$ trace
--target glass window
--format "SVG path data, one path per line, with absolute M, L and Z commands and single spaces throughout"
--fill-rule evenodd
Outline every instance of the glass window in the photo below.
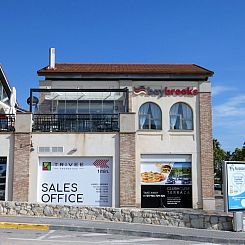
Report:
M 75 101 L 66 101 L 66 105 L 65 110 L 66 108 L 66 114 L 76 114 L 77 112 L 77 102 Z
M 6 172 L 7 158 L 5 157 L 0 157 L 0 201 L 5 201 L 5 197 L 6 181 Z
M 151 102 L 149 102 L 142 105 L 139 110 L 139 128 L 142 129 L 150 129 L 161 130 L 162 128 L 162 115 L 160 107 L 156 104 Z
M 89 103 L 89 101 L 79 101 L 78 104 L 78 113 L 81 114 L 89 114 L 89 106 L 90 108 Z
M 9 104 L 9 99 L 7 94 L 5 90 L 1 81 L 0 82 L 0 101 L 5 102 L 3 103 Z
M 58 101 L 57 110 L 58 113 L 63 114 L 77 114 L 75 113 L 82 114 L 112 114 L 114 111 L 114 105 L 113 101 L 105 101 L 107 102 L 99 101 Z
M 0 101 L 2 101 L 3 95 L 3 87 L 1 81 L 0 82 Z
M 58 101 L 57 110 L 59 114 L 65 114 L 66 112 L 66 105 L 65 101 Z
M 193 113 L 191 107 L 185 103 L 180 102 L 173 105 L 170 110 L 170 129 L 185 130 L 192 130 L 193 128 Z

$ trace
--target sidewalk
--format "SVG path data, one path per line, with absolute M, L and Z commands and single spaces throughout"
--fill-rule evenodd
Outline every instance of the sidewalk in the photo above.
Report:
M 236 232 L 220 231 L 201 229 L 185 228 L 165 226 L 155 225 L 137 224 L 117 222 L 90 221 L 69 219 L 46 218 L 40 217 L 12 216 L 0 216 L 0 227 L 3 228 L 31 229 L 54 230 L 64 230 L 86 232 L 105 233 L 112 234 L 131 235 L 145 237 L 163 238 L 180 240 L 204 242 L 224 244 L 245 244 L 245 232 Z

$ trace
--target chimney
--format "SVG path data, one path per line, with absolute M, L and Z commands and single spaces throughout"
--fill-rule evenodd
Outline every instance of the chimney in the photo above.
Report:
M 55 48 L 50 48 L 49 51 L 49 69 L 55 69 Z

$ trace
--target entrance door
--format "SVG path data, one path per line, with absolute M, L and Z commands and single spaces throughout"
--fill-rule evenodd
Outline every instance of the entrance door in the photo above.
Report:
M 6 177 L 7 161 L 7 157 L 0 157 L 0 201 L 5 201 L 5 197 L 6 183 Z

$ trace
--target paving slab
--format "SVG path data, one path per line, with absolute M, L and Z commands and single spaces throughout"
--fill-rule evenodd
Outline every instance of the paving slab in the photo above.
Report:
M 18 230 L 22 227 L 27 227 L 22 224 L 35 225 L 47 225 L 50 230 L 65 230 L 83 232 L 105 233 L 112 234 L 116 234 L 145 237 L 162 238 L 182 240 L 203 242 L 225 244 L 245 244 L 245 232 L 236 232 L 224 231 L 201 229 L 187 228 L 171 226 L 141 224 L 120 222 L 96 221 L 92 221 L 73 219 L 50 218 L 40 217 L 14 216 L 0 216 L 0 223 L 20 224 Z

